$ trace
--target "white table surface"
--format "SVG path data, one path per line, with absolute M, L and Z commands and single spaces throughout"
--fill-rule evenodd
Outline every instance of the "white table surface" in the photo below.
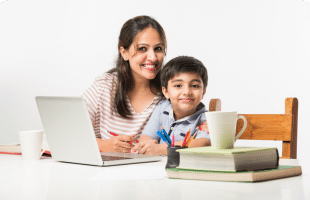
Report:
M 270 199 L 275 200 L 279 199 L 283 200 L 292 199 L 310 199 L 310 162 L 301 160 L 280 160 L 281 165 L 302 165 L 303 174 L 299 176 L 257 183 L 227 182 L 186 180 L 165 178 L 158 180 L 94 180 L 90 179 L 112 167 L 100 167 L 57 162 L 49 158 L 42 158 L 38 161 L 23 161 L 21 155 L 12 155 L 0 154 L 0 200 L 21 199 L 38 199 L 42 200 L 47 199 L 95 199 L 158 199 L 162 200 L 167 199 L 227 199 L 231 200 L 240 199 Z M 151 166 L 162 166 L 164 169 L 166 162 L 166 156 L 161 162 L 145 163 L 141 164 L 118 166 L 114 166 L 113 169 L 117 169 L 125 168 L 129 166 L 136 166 L 148 168 Z

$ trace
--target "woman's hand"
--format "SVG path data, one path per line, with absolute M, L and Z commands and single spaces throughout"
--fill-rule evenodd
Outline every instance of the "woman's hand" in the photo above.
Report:
M 114 152 L 131 152 L 131 149 L 135 146 L 131 143 L 137 143 L 137 139 L 132 136 L 126 135 L 122 135 L 120 136 L 116 136 L 110 139 L 106 140 L 104 140 L 97 138 L 97 141 L 100 151 L 105 152 L 109 152 L 107 151 Z

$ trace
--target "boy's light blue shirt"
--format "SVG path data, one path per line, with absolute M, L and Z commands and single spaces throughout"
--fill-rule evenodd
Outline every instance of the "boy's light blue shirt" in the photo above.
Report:
M 171 104 L 170 100 L 162 100 L 155 108 L 149 120 L 142 133 L 143 134 L 151 137 L 157 140 L 160 144 L 165 142 L 155 133 L 159 130 L 161 130 L 160 125 L 162 125 L 165 130 L 172 140 L 173 133 L 175 137 L 175 141 L 183 141 L 186 133 L 191 128 L 191 134 L 193 134 L 197 126 L 200 126 L 202 122 L 206 120 L 204 112 L 206 111 L 204 104 L 200 103 L 197 107 L 197 111 L 192 115 L 179 120 L 175 121 Z M 196 139 L 201 138 L 206 138 L 210 140 L 209 134 L 203 131 L 198 130 L 197 134 Z

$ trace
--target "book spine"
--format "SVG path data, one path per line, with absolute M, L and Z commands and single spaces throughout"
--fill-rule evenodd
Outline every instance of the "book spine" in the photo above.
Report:
M 276 149 L 277 159 L 277 168 L 279 165 L 279 154 L 278 149 Z
M 0 154 L 10 154 L 17 155 L 21 155 L 21 153 L 15 152 L 0 152 Z

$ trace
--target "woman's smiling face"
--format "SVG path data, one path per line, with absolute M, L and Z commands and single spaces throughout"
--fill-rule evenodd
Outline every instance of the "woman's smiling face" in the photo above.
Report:
M 158 32 L 152 27 L 149 27 L 138 33 L 134 41 L 130 46 L 128 50 L 127 50 L 120 46 L 120 51 L 125 61 L 129 61 L 133 76 L 136 78 L 154 79 L 162 66 L 165 54 L 164 50 L 165 48 L 162 40 Z

